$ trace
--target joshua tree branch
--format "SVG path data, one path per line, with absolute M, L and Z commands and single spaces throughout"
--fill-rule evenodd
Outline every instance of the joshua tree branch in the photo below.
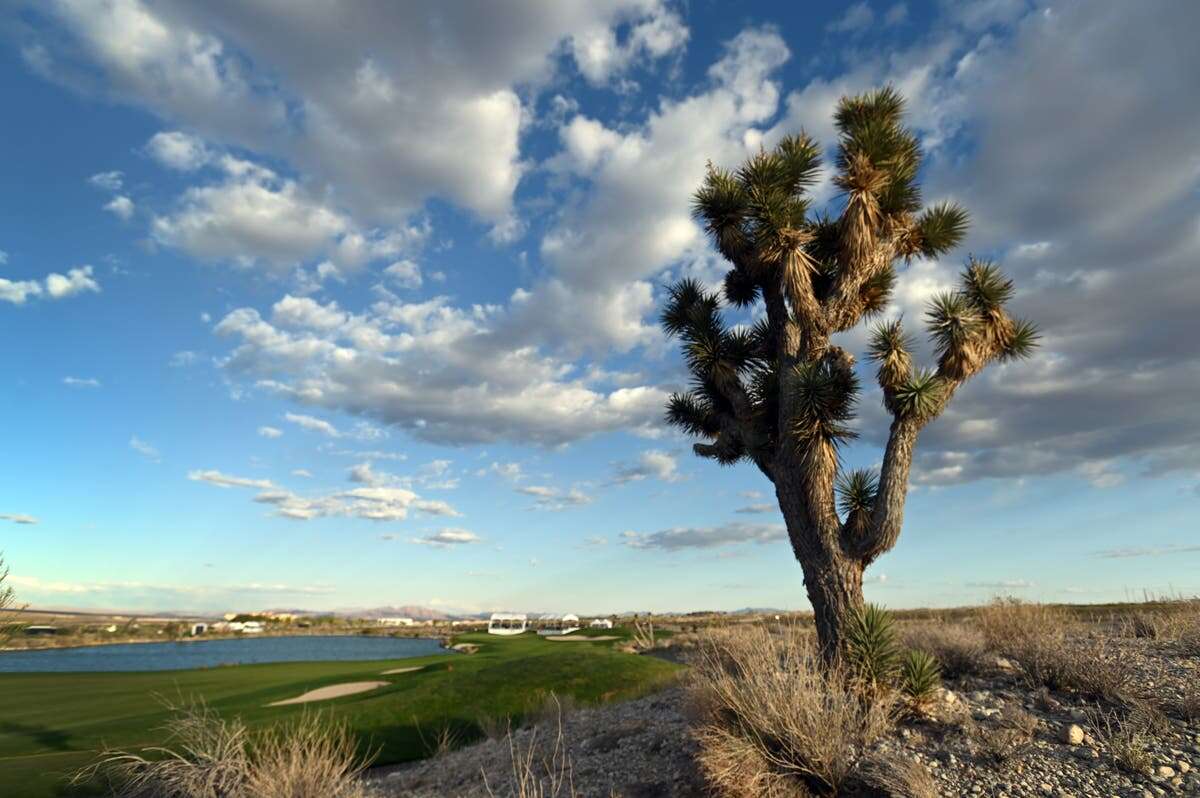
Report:
M 881 241 L 872 251 L 870 256 L 860 261 L 849 261 L 838 274 L 824 303 L 827 326 L 832 333 L 852 328 L 860 321 L 865 309 L 863 296 L 864 290 L 870 280 L 890 266 L 896 257 L 895 246 L 892 241 Z

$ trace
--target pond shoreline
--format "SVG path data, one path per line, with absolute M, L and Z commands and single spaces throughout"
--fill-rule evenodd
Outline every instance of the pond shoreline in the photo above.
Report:
M 38 642 L 33 645 L 12 646 L 0 646 L 0 658 L 6 653 L 105 647 L 116 645 L 128 645 L 178 643 L 195 643 L 210 640 L 267 639 L 286 637 L 339 637 L 438 640 L 444 648 L 448 648 L 453 635 L 445 634 L 364 633 L 360 631 L 323 630 L 319 631 L 289 630 L 276 632 L 266 632 L 247 635 L 233 632 L 221 633 L 207 633 L 202 635 L 165 639 L 161 636 L 149 636 L 110 640 L 102 639 L 83 642 L 57 639 L 51 636 L 35 638 L 23 638 L 27 642 Z
M 187 640 L 114 641 L 103 645 L 82 645 L 19 649 L 0 653 L 0 674 L 31 673 L 133 672 L 184 670 L 238 665 L 294 662 L 399 660 L 452 653 L 445 640 L 435 637 L 326 634 L 322 635 L 278 635 L 200 638 Z

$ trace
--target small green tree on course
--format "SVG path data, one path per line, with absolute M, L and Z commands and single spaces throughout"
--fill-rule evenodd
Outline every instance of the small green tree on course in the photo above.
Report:
M 829 339 L 886 309 L 897 281 L 896 262 L 945 254 L 962 240 L 969 220 L 965 210 L 952 202 L 924 208 L 917 179 L 922 155 L 914 132 L 903 124 L 904 99 L 890 87 L 841 100 L 835 112 L 838 141 L 834 182 L 846 199 L 840 217 L 811 216 L 807 191 L 819 177 L 820 149 L 805 133 L 784 138 L 771 150 L 752 156 L 735 172 L 710 166 L 705 182 L 694 196 L 694 212 L 729 265 L 723 288 L 724 301 L 743 309 L 762 299 L 766 314 L 751 328 L 727 326 L 722 317 L 722 299 L 687 278 L 673 285 L 660 321 L 668 334 L 679 337 L 692 379 L 690 390 L 670 396 L 668 422 L 706 441 L 693 446 L 696 454 L 728 465 L 749 460 L 773 483 L 793 551 L 802 568 L 823 652 L 829 657 L 842 649 L 846 626 L 862 606 L 863 570 L 895 545 L 901 529 L 913 453 L 921 430 L 940 414 L 960 386 L 991 362 L 1028 357 L 1040 336 L 1033 324 L 1012 318 L 1005 309 L 1014 287 L 994 263 L 969 258 L 958 289 L 932 298 L 926 317 L 937 360 L 935 368 L 914 367 L 911 342 L 898 320 L 875 324 L 868 350 L 891 422 L 880 472 L 841 469 L 838 448 L 856 435 L 850 424 L 859 390 L 854 357 Z
M 0 554 L 0 646 L 5 644 L 21 626 L 17 621 L 12 610 L 21 608 L 17 606 L 17 602 L 15 592 L 10 584 L 7 584 L 9 571 L 2 554 Z

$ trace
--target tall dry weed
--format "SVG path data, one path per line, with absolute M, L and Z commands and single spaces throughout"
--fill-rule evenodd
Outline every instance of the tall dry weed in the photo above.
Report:
M 698 716 L 699 762 L 711 785 L 722 795 L 739 798 L 758 796 L 789 798 L 835 792 L 850 779 L 868 746 L 892 728 L 898 707 L 893 692 L 863 693 L 860 683 L 845 666 L 825 666 L 809 636 L 787 626 L 771 629 L 754 626 L 716 631 L 702 648 L 695 664 L 691 694 Z
M 318 714 L 305 714 L 298 720 L 254 735 L 239 719 L 224 720 L 202 702 L 170 706 L 174 714 L 164 727 L 166 744 L 133 752 L 112 750 L 103 752 L 95 763 L 78 772 L 73 780 L 77 785 L 100 778 L 119 790 L 124 798 L 366 798 L 359 777 L 372 758 L 359 755 L 355 738 L 344 725 L 328 721 Z
M 535 727 L 523 748 L 510 729 L 507 735 L 511 764 L 511 771 L 509 780 L 499 793 L 495 792 L 484 774 L 484 783 L 487 794 L 493 798 L 576 798 L 579 794 L 575 788 L 572 762 L 562 726 L 563 707 L 555 694 L 551 693 L 548 702 L 558 705 L 554 729 L 555 733 L 548 752 L 539 741 L 539 734 L 545 726 Z
M 977 628 L 957 623 L 929 622 L 904 624 L 901 628 L 901 638 L 906 648 L 928 652 L 937 659 L 945 676 L 950 678 L 981 673 L 986 669 L 987 657 L 987 646 L 983 633 Z

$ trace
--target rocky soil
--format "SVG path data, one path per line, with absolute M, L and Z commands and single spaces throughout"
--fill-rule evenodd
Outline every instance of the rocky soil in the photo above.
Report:
M 1101 706 L 1069 693 L 1030 689 L 1015 664 L 997 657 L 983 674 L 946 680 L 935 704 L 922 716 L 902 720 L 895 733 L 877 745 L 880 751 L 915 758 L 930 770 L 942 796 L 1086 798 L 1092 796 L 1200 796 L 1200 718 L 1181 719 L 1188 696 L 1194 703 L 1200 684 L 1200 659 L 1181 655 L 1168 644 L 1142 639 L 1106 640 L 1105 657 L 1118 657 L 1135 671 L 1132 689 L 1170 712 L 1153 716 L 1141 763 L 1132 765 L 1119 740 L 1112 739 L 1122 715 L 1115 706 Z M 556 722 L 512 732 L 512 739 L 489 740 L 419 764 L 374 770 L 369 780 L 378 798 L 490 795 L 516 795 L 513 761 L 528 759 L 538 777 L 570 775 L 575 792 L 546 790 L 542 794 L 632 798 L 708 795 L 694 761 L 696 747 L 690 733 L 684 690 L 673 688 L 632 702 L 572 712 L 562 719 L 560 739 Z M 570 761 L 554 754 L 559 740 Z

